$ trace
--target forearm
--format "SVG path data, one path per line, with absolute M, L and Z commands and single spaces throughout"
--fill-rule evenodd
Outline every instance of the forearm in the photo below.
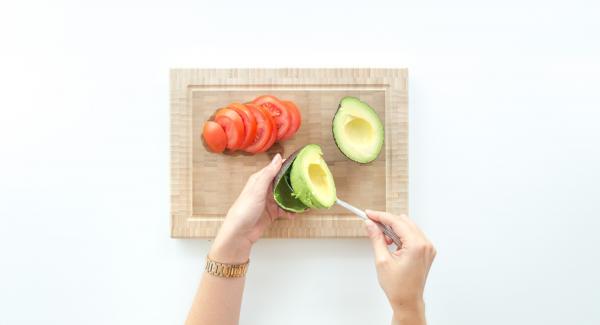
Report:
M 245 277 L 233 278 L 224 278 L 204 273 L 194 301 L 189 313 L 186 324 L 191 325 L 210 325 L 214 324 L 235 325 L 239 324 L 239 317 L 245 281 Z M 250 248 L 245 246 L 238 246 L 234 247 L 226 242 L 222 241 L 217 238 L 209 254 L 210 258 L 218 262 L 233 264 L 240 264 L 248 261 Z
M 208 256 L 212 260 L 210 271 L 203 275 L 199 288 L 188 316 L 186 324 L 191 325 L 238 325 L 245 280 L 245 275 L 242 274 L 246 266 L 239 266 L 248 262 L 251 248 L 270 224 L 279 217 L 279 210 L 275 202 L 270 187 L 274 178 L 281 167 L 282 161 L 280 154 L 276 154 L 270 164 L 251 176 L 237 199 L 230 208 L 210 250 Z M 213 262 L 237 265 L 238 267 L 220 266 L 212 263 Z M 240 277 L 221 277 L 217 275 L 232 276 L 243 275 Z
M 196 296 L 188 317 L 186 324 L 191 325 L 207 325 L 212 324 L 235 325 L 239 323 L 240 310 L 245 280 L 245 277 L 237 278 L 222 278 L 204 273 Z

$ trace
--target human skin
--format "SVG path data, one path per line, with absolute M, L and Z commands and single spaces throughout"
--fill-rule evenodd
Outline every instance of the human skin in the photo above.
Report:
M 392 324 L 413 325 L 419 325 L 426 324 L 423 294 L 428 273 L 436 254 L 436 250 L 433 245 L 413 221 L 405 215 L 397 216 L 384 212 L 367 210 L 366 212 L 370 219 L 380 222 L 391 227 L 401 239 L 402 247 L 392 252 L 387 248 L 391 240 L 385 236 L 377 225 L 372 220 L 366 220 L 365 223 L 373 248 L 379 284 L 385 293 L 393 310 Z
M 269 195 L 272 191 L 272 181 L 281 167 L 283 160 L 278 153 L 266 167 L 251 175 L 239 196 L 230 208 L 209 252 L 208 257 L 218 262 L 230 264 L 239 264 L 248 262 L 252 246 L 275 219 L 282 217 L 293 217 L 279 208 L 274 201 L 273 196 Z M 192 306 L 189 312 L 186 324 L 201 325 L 215 324 L 230 325 L 238 324 L 243 291 L 246 277 L 232 278 L 222 278 L 204 273 Z
M 413 222 L 407 216 L 396 216 L 383 212 L 366 210 L 371 219 L 391 226 L 402 240 L 402 248 L 393 252 L 389 251 L 387 247 L 392 241 L 382 233 L 372 221 L 368 220 L 365 223 L 374 251 L 378 280 L 388 299 L 393 311 L 392 324 L 413 325 L 425 323 L 423 292 L 428 272 L 436 252 L 431 243 Z M 272 182 L 283 162 L 281 156 L 276 155 L 268 165 L 251 176 L 237 199 L 230 208 L 209 252 L 208 256 L 214 261 L 230 264 L 241 264 L 247 262 L 253 245 L 274 220 L 281 217 L 291 218 L 294 214 L 289 214 L 278 207 L 274 201 L 272 194 Z M 231 278 L 224 278 L 204 273 L 186 321 L 187 325 L 210 325 L 214 324 L 231 325 L 238 324 L 245 281 L 245 277 Z

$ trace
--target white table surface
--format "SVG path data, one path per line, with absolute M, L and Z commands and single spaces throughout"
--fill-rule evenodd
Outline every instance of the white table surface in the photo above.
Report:
M 479 1 L 425 2 L 343 1 L 308 1 L 291 3 L 259 1 L 219 4 L 215 1 L 97 1 L 13 2 L 0 5 L 0 324 L 179 324 L 183 321 L 199 280 L 209 242 L 169 239 L 169 67 L 409 67 L 410 78 L 410 204 L 412 216 L 436 244 L 439 253 L 431 272 L 426 292 L 428 318 L 432 324 L 600 324 L 600 187 L 600 9 L 597 1 L 502 1 L 491 7 Z M 391 313 L 377 284 L 368 240 L 263 240 L 254 247 L 242 312 L 242 324 L 387 324 Z

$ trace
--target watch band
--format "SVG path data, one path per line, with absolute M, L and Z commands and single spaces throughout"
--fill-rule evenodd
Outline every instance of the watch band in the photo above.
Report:
M 213 260 L 207 255 L 206 262 L 205 271 L 209 274 L 219 277 L 230 278 L 234 278 L 241 277 L 245 276 L 249 262 L 249 260 L 242 264 L 231 264 L 221 263 Z

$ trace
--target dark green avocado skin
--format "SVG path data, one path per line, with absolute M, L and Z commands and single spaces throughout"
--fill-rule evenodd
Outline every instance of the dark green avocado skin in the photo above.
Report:
M 301 150 L 303 148 L 300 148 L 294 152 L 285 160 L 276 176 L 273 181 L 273 187 L 274 189 L 281 179 L 288 171 L 291 167 L 296 157 Z
M 289 176 L 293 162 L 302 148 L 301 148 L 290 155 L 285 161 L 273 182 L 273 195 L 276 203 L 283 209 L 289 212 L 300 213 L 308 210 L 308 207 L 305 205 L 298 199 L 293 196 L 293 191 L 290 183 Z

